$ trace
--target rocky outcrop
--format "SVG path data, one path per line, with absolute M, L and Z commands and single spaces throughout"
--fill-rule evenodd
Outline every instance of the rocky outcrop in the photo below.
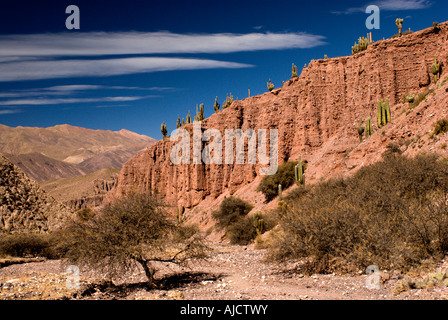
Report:
M 93 195 L 85 196 L 78 198 L 68 200 L 61 202 L 73 211 L 76 211 L 87 208 L 94 209 L 92 208 L 100 207 L 103 203 L 107 192 L 111 191 L 115 183 L 115 179 L 109 180 L 99 179 L 93 180 L 93 186 L 92 191 Z
M 0 231 L 13 232 L 20 232 L 24 231 L 31 232 L 46 232 L 54 230 L 61 226 L 64 220 L 71 215 L 70 211 L 40 188 L 39 185 L 25 175 L 18 167 L 13 164 L 4 156 L 0 155 Z
M 334 176 L 348 174 L 361 166 L 377 160 L 381 157 L 381 152 L 390 141 L 424 135 L 436 118 L 446 114 L 446 104 L 442 106 L 441 101 L 446 101 L 445 87 L 436 88 L 438 97 L 434 102 L 423 102 L 419 109 L 407 110 L 402 94 L 411 92 L 417 95 L 427 89 L 434 88 L 430 67 L 436 55 L 443 68 L 448 64 L 448 23 L 443 23 L 437 28 L 431 28 L 398 38 L 379 41 L 371 45 L 367 50 L 352 56 L 311 61 L 299 77 L 285 82 L 282 87 L 261 95 L 234 102 L 230 107 L 211 116 L 202 122 L 202 129 L 214 128 L 220 131 L 223 137 L 226 129 L 278 130 L 279 163 L 289 160 L 296 160 L 299 156 L 308 161 L 307 180 L 311 182 Z M 247 164 L 247 143 L 245 151 L 245 164 L 188 164 L 174 165 L 170 159 L 171 150 L 176 143 L 165 139 L 137 155 L 124 164 L 116 185 L 107 197 L 111 198 L 133 191 L 144 192 L 148 191 L 157 192 L 174 205 L 190 208 L 202 202 L 210 203 L 224 193 L 232 194 L 240 190 L 255 190 L 250 185 L 259 179 L 260 164 Z M 360 144 L 356 128 L 361 120 L 371 116 L 375 125 L 377 102 L 382 99 L 390 99 L 393 121 L 380 131 L 374 126 L 374 137 Z M 192 134 L 193 129 L 191 124 L 182 127 Z M 416 115 L 423 107 L 426 111 Z M 193 154 L 193 143 L 189 151 Z M 430 117 L 431 112 L 438 117 Z

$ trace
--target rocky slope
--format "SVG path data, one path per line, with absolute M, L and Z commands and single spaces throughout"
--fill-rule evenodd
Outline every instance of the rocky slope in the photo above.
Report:
M 78 176 L 96 171 L 105 168 L 121 168 L 121 165 L 131 157 L 145 148 L 155 143 L 154 139 L 146 136 L 137 134 L 124 129 L 119 131 L 92 130 L 68 125 L 62 125 L 46 128 L 19 127 L 15 128 L 0 125 L 0 152 L 10 155 L 11 160 L 17 165 L 29 176 L 37 181 L 41 181 Z
M 75 211 L 86 208 L 94 208 L 99 206 L 103 203 L 103 199 L 106 193 L 112 189 L 119 172 L 119 169 L 105 168 L 84 176 L 46 181 L 40 184 L 42 188 L 73 211 Z
M 51 180 L 61 178 L 80 176 L 85 174 L 84 170 L 79 165 L 68 163 L 45 156 L 41 153 L 33 152 L 35 153 L 19 154 L 20 155 L 4 154 L 8 159 L 15 164 L 22 170 L 32 179 L 39 182 L 42 181 Z
M 448 116 L 448 98 L 445 74 L 443 68 L 448 64 L 448 23 L 443 23 L 437 28 L 432 27 L 400 38 L 379 41 L 371 45 L 367 50 L 352 56 L 311 61 L 298 78 L 286 81 L 282 87 L 261 95 L 234 102 L 230 107 L 215 114 L 202 122 L 202 129 L 214 128 L 219 130 L 224 137 L 224 129 L 277 129 L 279 134 L 279 163 L 289 160 L 296 160 L 300 154 L 304 160 L 308 160 L 307 181 L 311 183 L 330 177 L 351 174 L 364 165 L 377 161 L 390 142 L 400 142 L 408 155 L 423 151 L 435 151 L 446 155 L 446 136 L 431 139 L 427 135 L 436 121 Z M 255 210 L 265 207 L 263 195 L 254 191 L 260 179 L 260 164 L 247 164 L 247 144 L 245 164 L 190 164 L 174 165 L 170 159 L 171 148 L 177 143 L 165 139 L 127 161 L 121 171 L 116 185 L 109 195 L 110 199 L 135 190 L 141 192 L 156 191 L 174 206 L 183 205 L 188 208 L 194 208 L 194 219 L 200 222 L 208 222 L 210 210 L 215 208 L 225 195 L 234 194 L 255 204 Z M 390 99 L 393 121 L 381 129 L 377 128 L 377 102 L 382 99 Z M 374 135 L 360 144 L 357 131 L 360 119 L 364 120 L 369 116 L 373 117 Z M 403 94 L 413 93 L 417 96 L 425 91 L 430 92 L 417 107 L 413 108 L 403 101 Z M 442 68 L 438 84 L 434 84 L 430 68 L 436 55 Z M 192 124 L 182 127 L 192 133 Z M 193 143 L 189 154 L 193 154 Z
M 13 164 L 6 158 L 0 154 L 0 231 L 15 232 L 23 231 L 34 232 L 44 232 L 56 229 L 61 225 L 65 218 L 69 217 L 71 213 L 66 207 L 59 203 L 52 197 L 42 190 L 37 183 L 27 177 L 18 167 Z

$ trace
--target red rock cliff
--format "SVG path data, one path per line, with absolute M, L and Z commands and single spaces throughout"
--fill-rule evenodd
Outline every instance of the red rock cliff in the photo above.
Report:
M 439 29 L 430 28 L 399 38 L 380 41 L 373 44 L 365 51 L 352 56 L 311 61 L 299 77 L 285 82 L 283 87 L 261 95 L 234 102 L 230 107 L 215 114 L 202 122 L 202 129 L 213 128 L 220 130 L 224 136 L 224 129 L 279 129 L 279 163 L 288 160 L 296 160 L 299 154 L 310 162 L 306 178 L 311 181 L 347 172 L 353 168 L 378 159 L 378 146 L 375 141 L 380 145 L 386 141 L 379 134 L 361 148 L 356 128 L 361 120 L 371 116 L 376 129 L 376 103 L 381 99 L 390 99 L 393 121 L 388 130 L 402 130 L 393 133 L 391 140 L 403 137 L 410 130 L 409 137 L 423 130 L 415 113 L 408 116 L 415 120 L 398 120 L 399 110 L 406 106 L 403 102 L 403 93 L 411 92 L 417 95 L 432 85 L 431 65 L 436 55 L 443 68 L 448 64 L 448 23 L 442 23 Z M 133 190 L 141 192 L 152 190 L 161 194 L 172 204 L 190 207 L 197 205 L 205 198 L 214 199 L 224 192 L 232 193 L 254 181 L 259 173 L 259 165 L 207 165 L 203 164 L 173 165 L 170 159 L 171 149 L 175 143 L 167 140 L 158 143 L 132 158 L 124 165 L 110 196 L 118 196 Z M 414 121 L 414 129 L 404 128 L 409 121 Z M 355 149 L 353 160 L 346 154 Z M 183 127 L 191 132 L 192 124 Z M 446 106 L 439 111 L 446 114 Z M 377 154 L 369 158 L 365 154 Z

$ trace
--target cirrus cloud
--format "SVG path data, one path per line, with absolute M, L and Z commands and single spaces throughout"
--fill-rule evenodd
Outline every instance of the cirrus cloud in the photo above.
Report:
M 86 77 L 100 77 L 153 72 L 177 70 L 194 70 L 220 68 L 245 68 L 252 67 L 252 65 L 240 63 L 205 59 L 179 58 L 153 57 L 140 57 L 136 58 L 100 59 L 82 59 L 46 60 L 15 62 L 4 64 L 0 64 L 0 81 L 42 80 L 43 79 L 65 78 Z
M 351 14 L 365 12 L 368 5 L 374 5 L 378 6 L 381 10 L 390 11 L 415 10 L 419 10 L 428 8 L 433 5 L 432 1 L 428 0 L 380 0 L 367 3 L 363 6 L 357 7 L 353 7 L 346 9 L 342 11 L 334 11 L 331 13 L 338 14 Z
M 8 35 L 0 36 L 0 57 L 8 58 L 20 56 L 78 56 L 119 55 L 152 54 L 221 53 L 243 52 L 250 51 L 291 49 L 296 48 L 304 49 L 323 45 L 325 37 L 306 33 L 260 33 L 238 34 L 227 33 L 215 34 L 179 34 L 168 32 L 88 32 L 84 33 L 56 33 L 42 34 Z

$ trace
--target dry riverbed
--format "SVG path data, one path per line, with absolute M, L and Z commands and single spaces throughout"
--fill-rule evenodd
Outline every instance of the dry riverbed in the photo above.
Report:
M 160 265 L 161 270 L 157 274 L 157 287 L 146 285 L 143 271 L 137 271 L 113 282 L 106 280 L 99 274 L 86 270 L 80 270 L 79 289 L 74 286 L 73 275 L 60 260 L 49 260 L 8 265 L 0 269 L 0 299 L 94 299 L 207 300 L 395 300 L 429 300 L 448 299 L 448 282 L 443 276 L 448 269 L 447 259 L 433 270 L 426 273 L 436 280 L 426 281 L 424 287 L 417 282 L 424 279 L 426 275 L 413 275 L 414 282 L 404 281 L 410 277 L 397 273 L 381 272 L 380 274 L 322 275 L 306 276 L 294 271 L 295 263 L 281 264 L 265 263 L 265 250 L 255 249 L 253 245 L 244 247 L 221 244 L 212 244 L 213 252 L 209 259 L 192 263 L 185 267 Z M 442 280 L 437 279 L 442 273 Z

